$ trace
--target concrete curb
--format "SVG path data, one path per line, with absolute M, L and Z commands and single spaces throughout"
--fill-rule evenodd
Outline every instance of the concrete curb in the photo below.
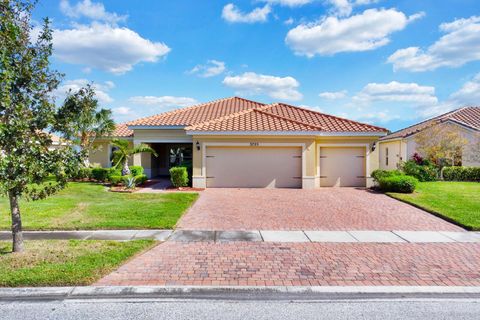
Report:
M 480 297 L 480 286 L 310 286 L 267 286 L 263 287 L 251 286 L 94 286 L 84 287 L 50 287 L 0 288 L 0 301 L 37 300 L 95 299 L 154 298 L 178 298 L 201 299 L 257 299 L 261 298 L 274 299 L 313 299 L 374 298 L 443 297 Z

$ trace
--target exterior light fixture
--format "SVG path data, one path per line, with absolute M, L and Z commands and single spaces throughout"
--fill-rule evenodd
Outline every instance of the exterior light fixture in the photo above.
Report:
M 376 142 L 373 142 L 372 147 L 371 145 L 371 150 L 372 152 L 375 151 L 376 147 Z
M 195 145 L 196 145 L 196 148 L 199 152 L 200 150 L 200 144 L 198 140 Z

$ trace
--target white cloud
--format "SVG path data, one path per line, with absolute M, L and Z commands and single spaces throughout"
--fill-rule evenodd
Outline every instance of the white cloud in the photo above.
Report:
M 398 50 L 389 57 L 387 61 L 393 64 L 394 71 L 404 69 L 409 71 L 418 72 L 433 70 L 442 67 L 458 67 L 472 61 L 476 61 L 480 60 L 480 16 L 473 16 L 467 19 L 458 19 L 448 23 L 444 23 L 439 26 L 440 30 L 446 34 L 439 39 L 425 50 L 418 47 L 410 47 Z
M 343 91 L 331 92 L 323 92 L 319 94 L 320 97 L 324 99 L 331 100 L 335 100 L 342 99 L 346 97 L 347 97 L 347 91 L 345 90 L 341 90 Z
M 290 25 L 294 23 L 296 21 L 291 17 L 286 20 L 284 22 L 285 25 Z
M 289 76 L 285 77 L 281 77 L 259 74 L 252 72 L 246 72 L 241 75 L 235 76 L 228 76 L 223 79 L 223 84 L 236 90 L 237 94 L 242 95 L 252 95 L 265 94 L 275 99 L 286 100 L 299 100 L 303 98 L 302 94 L 298 91 L 299 83 L 295 78 Z
M 391 33 L 402 30 L 412 21 L 419 18 L 423 14 L 418 14 L 408 17 L 404 13 L 394 9 L 367 9 L 363 13 L 342 19 L 335 17 L 326 17 L 315 23 L 307 24 L 302 24 L 290 30 L 285 38 L 286 44 L 292 48 L 296 54 L 311 57 L 318 55 L 332 55 L 341 52 L 351 52 L 373 50 L 389 43 L 389 37 Z
M 112 110 L 114 114 L 123 116 L 127 115 L 131 115 L 135 113 L 130 109 L 132 108 L 126 107 L 116 107 L 118 108 L 113 108 Z
M 222 74 L 226 69 L 225 62 L 220 61 L 216 60 L 208 60 L 206 64 L 202 65 L 196 65 L 194 68 L 187 72 L 187 73 L 192 74 L 196 74 L 201 77 L 205 77 L 204 78 L 216 76 Z
M 402 83 L 395 81 L 387 83 L 370 83 L 365 86 L 360 93 L 357 94 L 353 99 L 354 101 L 361 102 L 388 101 L 386 102 L 406 102 L 413 103 L 417 106 L 422 105 L 430 105 L 438 103 L 438 99 L 435 95 L 435 88 L 431 86 L 422 86 L 416 83 Z
M 273 5 L 277 5 L 293 7 L 303 6 L 304 5 L 312 2 L 315 0 L 259 0 L 259 1 L 268 3 L 269 4 Z
M 332 8 L 331 12 L 335 15 L 341 17 L 349 16 L 352 12 L 353 8 L 356 6 L 367 5 L 375 3 L 376 3 L 380 0 L 326 0 L 325 2 L 331 5 L 333 7 Z
M 193 105 L 198 103 L 197 100 L 189 97 L 165 96 L 135 96 L 128 99 L 128 101 L 134 104 L 139 105 L 154 106 L 163 108 L 182 107 Z
M 102 21 L 114 24 L 127 20 L 127 15 L 119 15 L 115 13 L 111 13 L 106 11 L 104 6 L 102 3 L 98 3 L 87 0 L 80 1 L 72 6 L 68 0 L 60 0 L 60 8 L 62 13 L 71 18 L 78 19 L 84 17 L 97 21 Z
M 241 11 L 234 4 L 230 3 L 225 5 L 222 11 L 222 18 L 227 21 L 231 23 L 248 23 L 263 22 L 267 21 L 269 15 L 271 11 L 271 7 L 268 4 L 263 7 L 256 8 L 249 13 L 245 13 Z
M 460 107 L 472 105 L 478 105 L 480 100 L 480 73 L 478 73 L 470 80 L 464 83 L 460 89 L 450 94 L 446 100 L 435 105 L 430 106 L 420 109 L 420 115 L 424 117 L 429 117 L 436 116 Z
M 92 82 L 86 79 L 76 79 L 72 80 L 68 80 L 57 88 L 54 94 L 62 103 L 66 96 L 66 94 L 70 89 L 73 92 L 77 92 L 81 88 Z M 108 92 L 115 87 L 114 83 L 111 81 L 106 81 L 103 83 L 92 83 L 95 90 L 96 96 L 100 104 L 108 104 L 113 102 L 114 100 L 109 94 Z
M 104 24 L 97 24 L 95 23 L 89 26 L 83 25 L 77 25 L 74 29 L 58 30 L 54 31 L 53 41 L 56 57 L 65 62 L 75 64 L 79 64 L 89 68 L 96 68 L 116 74 L 122 74 L 132 69 L 134 65 L 143 62 L 155 62 L 159 59 L 167 54 L 170 50 L 168 46 L 160 42 L 153 42 L 142 37 L 134 31 L 124 27 L 122 28 Z

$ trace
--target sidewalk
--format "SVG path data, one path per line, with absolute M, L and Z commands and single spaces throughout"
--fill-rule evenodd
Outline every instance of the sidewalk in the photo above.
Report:
M 480 243 L 480 232 L 424 231 L 371 231 L 367 230 L 337 231 L 273 231 L 263 230 L 241 231 L 224 231 L 168 230 L 94 230 L 90 231 L 23 231 L 25 240 L 44 240 L 48 239 L 65 240 L 71 239 L 90 240 L 120 240 L 153 239 L 160 241 L 191 242 L 207 241 L 212 242 L 264 242 L 287 243 L 306 243 L 310 242 L 321 243 L 453 243 Z M 11 231 L 0 231 L 0 240 L 11 240 Z

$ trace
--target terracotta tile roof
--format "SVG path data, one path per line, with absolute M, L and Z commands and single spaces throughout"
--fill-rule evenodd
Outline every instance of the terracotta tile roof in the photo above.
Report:
M 276 103 L 269 105 L 265 105 L 209 121 L 193 125 L 186 128 L 187 131 L 303 131 L 316 132 L 320 131 L 329 132 L 387 132 L 386 129 L 341 118 L 298 107 L 280 103 Z
M 185 126 L 192 125 L 218 118 L 234 113 L 259 107 L 265 104 L 237 97 L 231 97 L 184 108 L 175 110 L 144 118 L 126 123 L 130 126 Z
M 448 121 L 452 121 L 463 125 L 476 130 L 480 130 L 480 107 L 463 107 L 424 121 L 419 123 L 400 130 L 392 133 L 380 139 L 385 140 L 400 138 L 405 138 L 421 131 L 433 125 L 444 122 Z
M 115 131 L 112 134 L 113 137 L 129 137 L 133 136 L 133 130 L 128 129 L 128 127 L 126 123 L 121 123 L 123 124 L 117 124 Z

